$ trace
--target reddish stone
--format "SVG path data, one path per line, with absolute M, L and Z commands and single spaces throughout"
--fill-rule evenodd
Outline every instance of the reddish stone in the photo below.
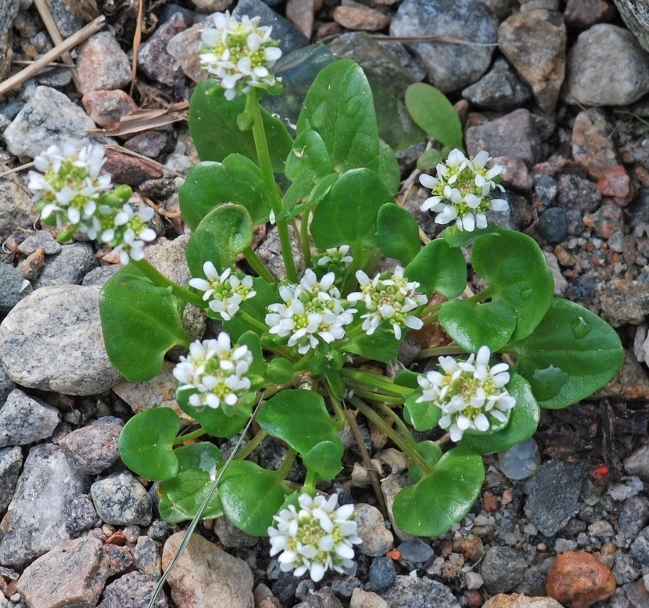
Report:
M 614 233 L 622 229 L 622 211 L 618 205 L 612 204 L 604 204 L 594 213 L 585 215 L 582 222 L 588 227 L 594 230 L 597 236 L 601 238 L 608 239 Z
M 599 601 L 604 600 L 612 596 L 617 586 L 617 582 L 611 570 L 591 554 L 584 552 L 566 552 L 559 556 L 549 573 L 546 587 L 548 595 L 569 608 L 587 608 Z
M 163 177 L 163 172 L 157 165 L 145 160 L 131 156 L 115 150 L 107 149 L 106 152 L 107 161 L 104 165 L 104 171 L 111 175 L 114 183 L 121 184 L 127 184 L 131 186 L 136 187 L 145 181 L 151 179 L 157 179 Z
M 487 512 L 492 513 L 498 510 L 498 502 L 496 498 L 493 494 L 489 492 L 485 492 L 483 496 L 483 502 L 484 508 Z
M 608 170 L 618 165 L 614 143 L 611 138 L 613 127 L 607 121 L 603 114 L 597 110 L 592 109 L 580 112 L 574 120 L 572 135 L 572 153 L 574 160 L 585 168 L 591 178 L 597 180 Z
M 505 490 L 504 491 L 501 499 L 501 503 L 503 506 L 508 504 L 512 502 L 514 497 L 513 491 L 509 488 Z
M 483 543 L 479 536 L 472 535 L 466 538 L 462 538 L 459 542 L 453 544 L 453 550 L 459 552 L 468 560 L 476 562 L 483 557 L 485 553 Z
M 495 165 L 499 165 L 504 167 L 505 171 L 502 177 L 502 181 L 505 186 L 510 186 L 516 189 L 527 191 L 532 189 L 533 184 L 533 180 L 525 164 L 522 160 L 516 158 L 502 157 L 497 157 L 490 160 L 487 168 L 491 168 Z
M 127 55 L 121 48 L 115 37 L 111 33 L 104 31 L 94 35 L 80 46 L 78 53 L 76 65 L 82 92 L 86 93 L 97 90 L 119 89 L 129 84 L 131 80 L 131 69 Z
M 465 597 L 467 601 L 466 605 L 470 608 L 478 608 L 483 605 L 484 600 L 482 596 L 478 590 L 472 589 L 474 590 L 469 590 L 465 592 Z
M 120 90 L 101 90 L 89 92 L 85 94 L 82 99 L 82 103 L 87 112 L 96 124 L 107 129 L 115 128 L 119 123 L 122 117 L 137 110 L 138 106 L 128 94 Z
M 623 199 L 629 195 L 631 188 L 631 184 L 629 176 L 623 166 L 619 165 L 605 171 L 602 175 L 597 184 L 604 196 L 608 196 Z
M 360 6 L 337 6 L 334 11 L 333 16 L 334 20 L 343 27 L 348 29 L 355 30 L 375 31 L 383 29 L 389 25 L 390 21 L 390 17 L 379 11 L 373 9 Z
M 180 68 L 176 66 L 175 60 L 166 50 L 168 42 L 176 35 L 186 29 L 189 25 L 181 12 L 175 12 L 172 17 L 158 28 L 154 33 L 140 48 L 137 61 L 140 69 L 150 78 L 172 88 L 183 82 L 184 74 Z
M 615 9 L 610 3 L 603 0 L 568 0 L 563 16 L 565 22 L 567 26 L 580 30 L 585 30 L 596 24 L 611 21 L 615 15 Z
M 106 543 L 115 545 L 122 546 L 126 544 L 126 538 L 122 530 L 118 530 L 106 539 Z

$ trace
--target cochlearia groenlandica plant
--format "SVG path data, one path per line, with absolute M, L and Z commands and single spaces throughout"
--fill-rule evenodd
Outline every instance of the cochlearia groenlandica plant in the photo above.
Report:
M 103 286 L 100 309 L 106 349 L 115 367 L 131 382 L 149 381 L 160 372 L 169 349 L 185 348 L 174 369 L 178 406 L 186 416 L 184 424 L 173 408 L 157 407 L 138 413 L 125 425 L 119 444 L 122 459 L 135 473 L 158 483 L 160 515 L 169 522 L 224 516 L 248 534 L 267 536 L 283 570 L 321 580 L 329 569 L 341 572 L 352 564 L 359 538 L 353 506 L 321 492 L 342 472 L 342 430 L 364 420 L 386 435 L 411 465 L 391 508 L 395 524 L 407 533 L 429 537 L 443 534 L 470 511 L 485 477 L 482 454 L 507 450 L 535 434 L 542 408 L 563 408 L 587 397 L 613 377 L 624 360 L 620 340 L 612 328 L 579 304 L 553 297 L 553 279 L 540 248 L 529 236 L 496 225 L 489 219 L 509 206 L 499 182 L 504 168 L 492 164 L 486 151 L 471 157 L 462 152 L 462 128 L 453 107 L 432 87 L 415 84 L 405 100 L 415 120 L 441 145 L 428 153 L 430 171 L 419 176 L 421 185 L 431 191 L 422 208 L 447 228 L 432 242 L 424 236 L 412 215 L 395 201 L 401 175 L 392 149 L 379 138 L 371 90 L 362 69 L 351 60 L 337 60 L 321 70 L 309 89 L 292 137 L 285 124 L 260 106 L 262 96 L 280 94 L 282 86 L 273 69 L 282 51 L 258 17 L 237 19 L 227 14 L 216 14 L 202 33 L 201 65 L 211 77 L 195 86 L 190 100 L 189 129 L 202 162 L 191 168 L 179 193 L 182 218 L 191 231 L 185 254 L 192 278 L 183 286 L 162 275 L 145 257 L 145 244 L 156 237 L 149 224 L 153 212 L 132 207 L 130 188 L 114 185 L 102 172 L 103 148 L 52 147 L 37 158 L 29 183 L 45 224 L 60 226 L 59 240 L 71 239 L 78 230 L 119 251 L 124 267 Z M 392 364 L 407 334 L 425 335 L 429 325 L 444 338 L 422 351 L 418 363 L 395 374 Z M 255 229 L 261 225 L 276 234 L 284 264 L 272 273 L 253 248 Z M 255 463 L 255 451 L 267 436 L 284 447 L 284 460 L 275 471 Z M 182 320 L 191 307 L 203 310 L 218 328 L 202 339 L 188 334 Z M 466 255 L 482 290 L 469 289 Z M 238 436 L 238 450 L 224 455 L 219 446 Z M 287 480 L 297 458 L 305 475 Z

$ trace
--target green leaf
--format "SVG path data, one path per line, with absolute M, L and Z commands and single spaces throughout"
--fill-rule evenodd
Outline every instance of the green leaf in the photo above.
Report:
M 504 451 L 534 435 L 540 420 L 540 409 L 528 382 L 516 374 L 512 374 L 510 381 L 506 387 L 508 391 L 516 400 L 516 404 L 511 412 L 509 422 L 505 428 L 496 432 L 476 433 L 472 434 L 465 432 L 458 445 L 473 449 L 479 453 L 487 453 Z
M 165 354 L 172 347 L 179 344 L 189 344 L 191 337 L 186 334 L 183 328 L 180 302 L 166 289 L 153 285 L 137 268 L 130 264 L 118 272 L 106 283 L 101 292 L 99 305 L 103 336 L 109 359 L 125 378 L 131 382 L 148 381 L 158 374 L 162 367 Z
M 428 135 L 449 148 L 463 148 L 463 135 L 462 126 L 458 115 L 453 106 L 442 92 L 435 88 L 424 83 L 414 83 L 407 88 L 405 99 L 406 106 L 412 118 Z
M 497 233 L 500 231 L 500 227 L 494 224 L 489 224 L 486 228 L 482 229 L 477 228 L 471 232 L 461 230 L 455 225 L 450 226 L 445 229 L 443 233 L 444 242 L 447 242 L 450 246 L 459 248 L 468 245 L 473 240 L 483 235 Z
M 320 134 L 328 150 L 335 171 L 343 172 L 356 168 L 368 168 L 376 171 L 379 167 L 379 137 L 371 89 L 363 70 L 352 60 L 339 60 L 322 69 L 312 84 L 305 99 L 297 124 L 298 135 L 307 130 L 315 130 Z
M 152 480 L 158 481 L 170 478 L 177 474 L 179 464 L 173 449 L 173 445 L 180 428 L 180 420 L 177 414 L 171 409 L 167 407 L 156 407 L 138 413 L 126 423 L 119 436 L 118 445 L 120 456 L 125 465 L 137 474 Z
M 422 397 L 423 391 L 420 387 L 406 397 L 404 407 L 409 419 L 409 423 L 418 431 L 427 431 L 437 426 L 442 415 L 441 409 L 429 401 L 418 402 L 418 399 Z
M 398 374 L 393 380 L 394 384 L 395 384 L 413 389 L 417 389 L 419 386 L 417 379 L 421 375 L 417 373 L 407 369 Z
M 336 432 L 336 424 L 327 411 L 323 397 L 317 393 L 300 389 L 287 389 L 275 395 L 264 404 L 257 416 L 257 422 L 269 435 L 281 439 L 303 456 L 325 441 L 332 445 L 320 447 L 315 453 L 328 456 L 322 461 L 312 454 L 309 461 L 321 478 L 332 479 L 341 470 L 340 461 L 343 451 L 342 443 Z
M 449 335 L 459 347 L 468 352 L 477 352 L 481 346 L 488 346 L 491 352 L 497 351 L 507 344 L 516 327 L 516 314 L 514 309 L 504 301 L 498 301 L 479 303 L 466 300 L 456 300 L 443 303 L 439 313 L 439 322 Z
M 431 466 L 435 466 L 442 456 L 442 450 L 434 441 L 426 440 L 417 444 L 416 447 L 417 452 L 422 455 L 425 461 Z M 419 466 L 413 464 L 409 469 L 408 473 L 413 482 L 417 482 L 423 478 L 424 474 Z
M 481 456 L 468 448 L 458 447 L 449 451 L 441 458 L 432 471 L 414 485 L 404 488 L 397 494 L 393 506 L 395 524 L 406 532 L 419 536 L 440 536 L 450 530 L 454 523 L 458 522 L 468 513 L 479 494 L 485 474 Z
M 400 341 L 396 339 L 392 331 L 385 329 L 379 328 L 370 336 L 364 333 L 354 338 L 344 346 L 344 351 L 359 355 L 366 358 L 387 363 L 396 359 Z
M 253 357 L 253 362 L 249 369 L 250 374 L 264 375 L 266 370 L 267 365 L 263 355 L 260 338 L 254 331 L 247 331 L 239 337 L 236 342 L 239 345 L 243 345 L 247 346 Z
M 212 443 L 205 441 L 180 447 L 175 450 L 175 454 L 178 460 L 179 472 L 185 471 L 191 469 L 199 469 L 214 476 L 217 470 L 223 463 L 223 457 L 220 449 Z
M 340 173 L 333 173 L 321 178 L 315 178 L 314 184 L 306 202 L 295 205 L 292 209 L 288 210 L 286 216 L 288 220 L 293 219 L 300 214 L 312 209 L 322 200 L 327 196 L 340 176 Z M 295 184 L 302 180 L 308 179 L 306 176 L 308 172 L 303 172 L 294 183 Z
M 249 461 L 233 460 L 225 472 L 219 487 L 219 493 L 225 513 L 233 524 L 250 534 L 258 536 L 267 536 L 267 529 L 273 522 L 273 516 L 277 514 L 287 495 L 292 492 L 275 473 L 264 469 Z
M 607 383 L 619 370 L 624 360 L 624 355 L 620 340 L 614 329 L 598 317 L 580 305 L 563 299 L 554 299 L 543 319 L 528 337 L 511 345 L 510 349 L 517 359 L 518 371 L 529 383 L 541 407 L 556 409 L 565 407 L 587 397 Z
M 378 211 L 383 204 L 393 203 L 394 199 L 376 174 L 368 169 L 355 169 L 347 172 L 338 179 L 326 197 L 320 202 L 315 210 L 311 227 L 311 232 L 315 245 L 322 250 L 349 244 L 355 250 L 364 245 L 378 246 L 376 232 Z
M 319 176 L 327 175 L 333 172 L 332 163 L 326 145 L 324 141 L 318 132 L 311 129 L 308 129 L 301 132 L 295 140 L 285 163 L 285 174 L 288 179 L 292 181 L 296 179 L 304 170 L 312 170 Z
M 472 250 L 472 265 L 475 271 L 489 283 L 493 302 L 506 302 L 516 310 L 516 326 L 511 340 L 519 340 L 529 335 L 543 318 L 553 298 L 554 282 L 543 253 L 534 240 L 524 234 L 501 228 L 495 234 L 481 236 L 475 240 Z
M 295 179 L 287 189 L 282 199 L 282 210 L 277 218 L 280 220 L 289 218 L 291 219 L 303 211 L 310 207 L 308 204 L 312 191 L 316 183 L 317 175 L 315 171 L 308 169 L 304 169 Z M 294 212 L 297 206 L 298 210 Z
M 333 480 L 342 470 L 341 457 L 342 459 L 342 450 L 339 444 L 331 441 L 322 441 L 302 456 L 303 464 L 311 471 L 318 474 L 319 478 L 325 480 Z
M 392 195 L 396 195 L 401 183 L 401 171 L 395 153 L 387 143 L 380 139 L 379 142 L 379 165 L 377 172 L 386 188 Z
M 186 249 L 187 260 L 192 276 L 203 276 L 203 264 L 207 261 L 211 261 L 219 272 L 231 267 L 235 264 L 238 254 L 251 245 L 253 237 L 253 224 L 249 213 L 243 206 L 227 203 L 217 207 L 205 216 L 189 239 Z
M 428 296 L 436 292 L 448 298 L 453 298 L 462 294 L 466 287 L 467 277 L 467 266 L 462 253 L 460 249 L 451 246 L 442 239 L 435 239 L 426 245 L 407 266 L 404 273 L 409 280 L 419 282 L 422 289 Z
M 273 357 L 267 367 L 266 374 L 266 378 L 272 383 L 280 385 L 289 382 L 295 372 L 294 366 L 289 360 L 282 357 Z
M 177 390 L 176 395 L 177 403 L 181 410 L 194 419 L 198 421 L 207 433 L 214 436 L 230 439 L 240 432 L 248 421 L 252 412 L 252 406 L 251 401 L 242 399 L 240 403 L 235 407 L 231 416 L 226 415 L 222 408 L 213 409 L 209 407 L 197 408 L 189 404 L 189 397 L 196 391 L 192 390 Z
M 410 212 L 396 204 L 388 203 L 379 208 L 377 219 L 377 235 L 381 249 L 386 257 L 396 258 L 405 265 L 409 264 L 420 251 L 419 225 Z
M 243 301 L 240 307 L 240 311 L 244 312 L 252 317 L 261 323 L 264 323 L 265 317 L 268 312 L 267 306 L 280 300 L 277 288 L 273 285 L 258 277 L 253 277 L 253 288 L 256 293 L 254 297 Z M 232 320 L 222 322 L 223 326 L 231 337 L 233 341 L 238 341 L 239 337 L 247 331 L 252 331 L 260 335 L 264 334 L 266 330 L 261 328 L 257 325 L 245 320 L 241 314 L 237 314 Z
M 262 180 L 260 169 L 250 160 L 243 155 L 234 154 L 225 158 L 223 163 L 207 161 L 198 164 L 191 168 L 184 183 L 179 190 L 180 208 L 184 220 L 193 232 L 205 216 L 216 207 L 224 203 L 234 203 L 242 205 L 248 210 L 254 226 L 268 222 L 271 207 L 268 191 Z
M 421 155 L 417 161 L 417 169 L 421 171 L 426 172 L 435 168 L 439 164 L 443 162 L 443 158 L 441 152 L 434 148 L 430 148 Z
M 224 90 L 211 78 L 198 84 L 191 94 L 188 123 L 190 134 L 196 146 L 199 157 L 204 161 L 222 161 L 231 154 L 241 154 L 258 163 L 252 131 L 241 131 L 237 123 L 237 117 L 245 108 L 245 98 L 241 95 L 230 101 L 224 99 Z M 281 120 L 274 118 L 262 106 L 261 113 L 274 172 L 281 173 L 284 169 L 284 162 L 292 146 L 292 139 Z

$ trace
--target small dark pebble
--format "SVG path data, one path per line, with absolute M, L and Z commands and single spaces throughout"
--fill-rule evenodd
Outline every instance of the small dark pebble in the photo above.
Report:
M 396 574 L 393 560 L 387 557 L 377 557 L 372 562 L 369 572 L 369 583 L 372 591 L 381 592 L 393 585 L 396 579 Z
M 409 561 L 417 563 L 424 563 L 433 556 L 433 551 L 431 547 L 419 538 L 415 538 L 399 545 L 397 549 L 401 554 L 403 559 Z
M 551 244 L 557 244 L 565 240 L 567 233 L 567 218 L 566 211 L 561 208 L 554 207 L 547 210 L 539 217 L 538 228 L 539 232 L 546 241 Z
M 549 206 L 555 199 L 558 192 L 558 186 L 556 180 L 550 176 L 542 175 L 536 175 L 534 178 L 534 190 L 544 204 Z

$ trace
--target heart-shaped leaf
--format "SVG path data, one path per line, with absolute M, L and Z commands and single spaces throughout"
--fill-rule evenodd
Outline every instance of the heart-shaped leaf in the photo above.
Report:
M 398 259 L 405 265 L 409 264 L 420 251 L 419 230 L 419 225 L 410 212 L 395 204 L 385 204 L 379 208 L 377 219 L 377 234 L 381 249 L 385 256 Z
M 231 416 L 226 415 L 221 408 L 214 409 L 209 407 L 197 408 L 189 404 L 189 397 L 196 391 L 192 390 L 177 390 L 176 395 L 177 403 L 181 410 L 194 419 L 198 421 L 208 434 L 215 436 L 230 439 L 240 432 L 249 420 L 252 412 L 252 401 L 241 399 L 240 402 L 234 409 Z
M 442 239 L 435 239 L 420 250 L 406 268 L 404 274 L 411 281 L 418 281 L 421 289 L 428 295 L 436 292 L 448 298 L 453 298 L 462 294 L 466 287 L 467 275 L 467 266 L 462 253 L 460 249 L 451 246 Z
M 407 419 L 407 422 L 413 426 L 417 431 L 427 431 L 437 426 L 442 415 L 442 411 L 439 407 L 428 401 L 417 401 L 422 397 L 423 391 L 419 386 L 415 391 L 406 397 L 404 405 L 404 415 Z
M 333 172 L 332 163 L 326 145 L 324 141 L 318 132 L 311 129 L 306 129 L 300 133 L 294 142 L 285 164 L 285 174 L 292 182 L 305 170 L 312 170 L 317 175 L 321 177 L 329 174 Z

